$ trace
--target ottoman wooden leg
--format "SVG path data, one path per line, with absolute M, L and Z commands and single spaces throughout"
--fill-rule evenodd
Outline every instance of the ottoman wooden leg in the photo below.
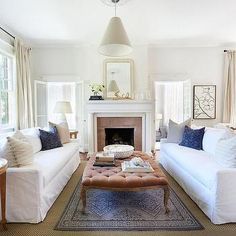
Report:
M 82 201 L 82 213 L 85 213 L 86 201 L 86 188 L 82 186 L 81 193 L 80 192 L 80 197 Z
M 166 214 L 169 213 L 170 209 L 169 211 L 168 204 L 168 202 L 170 194 L 169 187 L 167 186 L 165 187 L 164 188 L 164 206 L 166 211 L 165 212 Z

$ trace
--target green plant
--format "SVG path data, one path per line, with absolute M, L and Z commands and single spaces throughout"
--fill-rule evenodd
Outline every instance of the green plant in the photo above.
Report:
M 99 93 L 104 91 L 105 87 L 103 84 L 99 84 L 93 83 L 95 84 L 91 84 L 88 86 L 92 89 L 91 90 L 94 94 L 94 96 L 97 96 Z

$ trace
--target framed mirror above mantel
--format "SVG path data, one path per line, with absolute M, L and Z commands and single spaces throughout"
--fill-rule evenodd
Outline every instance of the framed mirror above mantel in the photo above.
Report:
M 132 99 L 133 89 L 134 78 L 133 73 L 133 64 L 134 64 L 132 59 L 107 59 L 105 60 L 104 61 L 104 72 L 103 76 L 104 78 L 105 92 L 104 94 L 107 99 Z

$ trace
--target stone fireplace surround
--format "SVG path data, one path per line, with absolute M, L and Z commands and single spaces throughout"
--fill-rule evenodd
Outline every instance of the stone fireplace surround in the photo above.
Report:
M 136 135 L 142 135 L 140 140 L 137 145 L 138 150 L 140 147 L 142 151 L 149 152 L 154 148 L 155 142 L 155 135 L 153 113 L 154 115 L 154 104 L 150 101 L 146 101 L 124 100 L 105 100 L 101 101 L 89 101 L 87 104 L 88 129 L 88 151 L 91 152 L 98 151 L 102 147 L 97 145 L 104 145 L 98 142 L 98 119 L 104 117 L 113 119 L 116 118 L 126 118 L 122 120 L 132 120 L 128 118 L 137 118 L 141 119 L 141 129 Z M 125 124 L 121 124 L 120 126 L 130 127 L 127 123 Z M 116 119 L 116 124 L 113 126 L 119 126 Z M 130 124 L 131 128 L 133 127 L 133 124 Z

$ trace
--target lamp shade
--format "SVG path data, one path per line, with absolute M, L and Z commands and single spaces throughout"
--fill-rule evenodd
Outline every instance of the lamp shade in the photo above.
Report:
M 72 110 L 71 105 L 69 101 L 57 101 L 54 109 L 54 113 L 65 113 L 63 114 L 68 113 L 72 113 Z
M 118 92 L 119 90 L 119 88 L 115 80 L 111 80 L 108 87 L 108 92 Z
M 101 43 L 99 49 L 99 53 L 100 53 L 106 56 L 117 57 L 126 55 L 130 53 L 131 53 L 132 49 L 129 39 L 122 23 L 121 19 L 118 17 L 112 17 L 108 25 Z
M 156 120 L 162 120 L 163 119 L 163 115 L 161 113 L 157 113 L 156 116 Z

